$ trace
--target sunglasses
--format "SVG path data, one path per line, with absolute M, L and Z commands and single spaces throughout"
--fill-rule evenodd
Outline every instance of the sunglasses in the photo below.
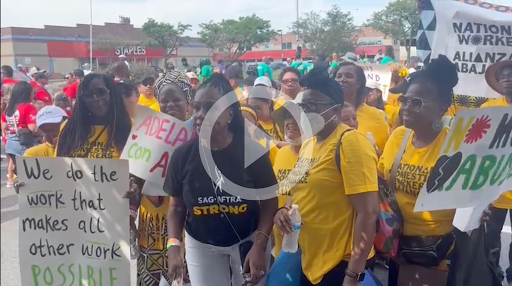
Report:
M 420 112 L 425 106 L 429 106 L 433 105 L 429 103 L 425 103 L 421 98 L 402 96 L 398 98 L 398 102 L 401 103 L 404 108 L 410 106 L 411 109 L 415 112 Z
M 110 91 L 105 87 L 99 87 L 95 88 L 92 88 L 87 91 L 84 91 L 81 95 L 84 101 L 89 101 L 87 102 L 93 101 L 95 97 L 97 100 L 101 100 L 105 99 L 110 95 Z

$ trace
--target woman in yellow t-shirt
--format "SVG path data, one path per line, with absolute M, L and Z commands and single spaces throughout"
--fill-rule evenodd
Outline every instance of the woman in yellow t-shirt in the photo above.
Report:
M 370 106 L 374 107 L 380 110 L 385 114 L 388 125 L 392 127 L 393 122 L 397 122 L 398 113 L 397 108 L 389 104 L 385 104 L 382 95 L 382 91 L 380 86 L 381 85 L 374 81 L 369 81 L 366 83 L 367 91 L 366 104 Z
M 456 210 L 445 210 L 425 212 L 414 212 L 414 207 L 419 194 L 441 153 L 441 149 L 449 131 L 443 124 L 443 117 L 451 104 L 452 91 L 458 81 L 456 66 L 441 54 L 438 59 L 433 59 L 426 69 L 413 73 L 409 80 L 409 85 L 404 95 L 399 98 L 402 108 L 404 126 L 395 129 L 387 143 L 378 165 L 379 174 L 388 182 L 396 197 L 403 219 L 403 231 L 400 241 L 401 245 L 411 245 L 415 242 L 420 243 L 415 247 L 421 247 L 421 237 L 427 236 L 434 237 L 440 241 L 439 245 L 445 246 L 446 252 L 437 254 L 445 259 L 448 255 L 448 250 L 452 248 L 454 240 L 452 232 L 452 223 Z M 448 271 L 446 261 L 437 266 L 442 271 Z M 390 278 L 394 273 L 394 267 L 390 267 Z M 402 144 L 406 144 L 402 154 L 400 151 Z M 414 264 L 420 266 L 429 267 L 429 265 Z M 398 166 L 396 170 L 392 166 Z
M 295 117 L 300 118 L 300 107 L 293 101 L 288 101 L 283 104 L 283 106 L 272 113 L 272 117 L 280 129 L 285 131 L 284 132 L 285 141 L 289 144 L 278 150 L 273 166 L 277 181 L 281 183 L 289 176 L 297 161 L 302 143 L 300 129 Z M 289 200 L 291 199 L 290 190 L 284 186 L 280 187 L 278 193 L 278 207 L 282 208 L 290 205 Z M 273 232 L 275 240 L 274 255 L 276 260 L 282 248 L 282 234 L 275 226 Z
M 308 124 L 313 132 L 313 137 L 303 142 L 295 167 L 281 184 L 285 190 L 291 187 L 292 203 L 298 205 L 303 224 L 299 237 L 299 243 L 302 253 L 302 271 L 301 286 L 317 285 L 321 286 L 342 285 L 359 285 L 369 257 L 375 256 L 372 249 L 375 233 L 375 224 L 379 208 L 378 202 L 377 159 L 374 147 L 364 135 L 339 122 L 337 118 L 344 103 L 342 87 L 322 70 L 313 68 L 301 81 L 301 85 L 305 87 L 302 100 L 298 103 L 306 114 L 301 124 L 303 130 L 308 130 Z M 275 225 L 285 234 L 291 233 L 291 221 L 286 209 L 280 209 L 275 218 Z
M 278 148 L 274 141 L 266 138 L 265 132 L 259 124 L 257 114 L 253 107 L 247 104 L 245 105 L 241 105 L 241 110 L 242 116 L 250 123 L 245 125 L 252 139 L 256 140 L 259 143 L 269 152 L 270 162 L 271 160 L 272 165 L 274 164 L 277 152 L 278 152 Z
M 251 91 L 249 95 L 248 104 L 252 106 L 256 112 L 258 117 L 258 121 L 263 130 L 272 138 L 280 143 L 284 140 L 283 135 L 281 131 L 273 120 L 271 116 L 274 109 L 274 102 L 272 96 L 267 87 L 259 86 L 255 86 Z
M 359 125 L 358 131 L 366 135 L 366 134 L 371 133 L 376 142 L 378 150 L 383 150 L 389 135 L 389 126 L 386 120 L 385 113 L 377 109 L 366 104 L 366 77 L 362 68 L 351 62 L 344 62 L 339 64 L 338 68 L 334 74 L 334 78 L 342 87 L 344 99 L 355 107 L 357 111 L 357 117 Z

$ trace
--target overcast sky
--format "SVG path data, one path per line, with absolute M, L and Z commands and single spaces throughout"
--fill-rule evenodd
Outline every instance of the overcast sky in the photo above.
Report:
M 212 20 L 216 21 L 248 15 L 255 13 L 262 18 L 270 20 L 273 28 L 288 31 L 291 24 L 296 18 L 296 0 L 92 0 L 93 6 L 93 23 L 100 25 L 106 22 L 118 22 L 119 15 L 130 17 L 132 23 L 138 28 L 150 17 L 160 21 L 165 21 L 174 24 L 181 22 L 193 25 L 192 30 L 188 35 L 195 35 L 198 30 L 198 24 Z M 6 0 L 1 2 L 1 26 L 34 27 L 42 28 L 45 24 L 50 25 L 73 26 L 77 23 L 90 24 L 90 0 Z M 313 10 L 318 11 L 327 10 L 332 4 L 337 4 L 345 11 L 351 12 L 354 16 L 356 24 L 361 24 L 367 20 L 373 12 L 383 9 L 392 0 L 298 0 L 300 14 Z M 511 0 L 487 0 L 487 2 L 510 5 Z

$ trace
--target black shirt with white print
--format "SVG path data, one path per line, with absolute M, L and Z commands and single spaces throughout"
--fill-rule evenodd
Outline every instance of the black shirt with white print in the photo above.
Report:
M 233 136 L 232 142 L 224 149 L 211 152 L 216 165 L 208 167 L 212 177 L 211 179 L 202 163 L 199 152 L 203 152 L 200 148 L 204 148 L 205 153 L 211 150 L 201 146 L 198 138 L 181 145 L 173 152 L 164 186 L 164 190 L 171 196 L 182 198 L 187 209 L 185 228 L 188 234 L 200 242 L 216 246 L 224 247 L 231 246 L 250 236 L 258 227 L 260 211 L 260 202 L 255 200 L 245 200 L 230 194 L 222 189 L 225 179 L 229 179 L 233 183 L 243 187 L 253 189 L 270 187 L 277 184 L 269 156 L 261 156 L 245 169 L 244 166 L 244 142 L 251 145 L 245 147 L 256 152 L 263 147 L 252 139 Z

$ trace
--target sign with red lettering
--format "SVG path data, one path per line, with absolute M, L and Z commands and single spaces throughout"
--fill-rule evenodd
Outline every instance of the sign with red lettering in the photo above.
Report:
M 121 155 L 121 159 L 129 159 L 130 173 L 151 182 L 154 187 L 150 189 L 161 189 L 164 183 L 170 158 L 172 153 L 177 147 L 191 139 L 193 135 L 193 127 L 186 123 L 173 117 L 163 113 L 157 112 L 144 106 L 137 106 L 135 122 L 132 128 L 130 136 Z M 144 193 L 148 195 L 153 195 L 148 193 L 144 188 Z

